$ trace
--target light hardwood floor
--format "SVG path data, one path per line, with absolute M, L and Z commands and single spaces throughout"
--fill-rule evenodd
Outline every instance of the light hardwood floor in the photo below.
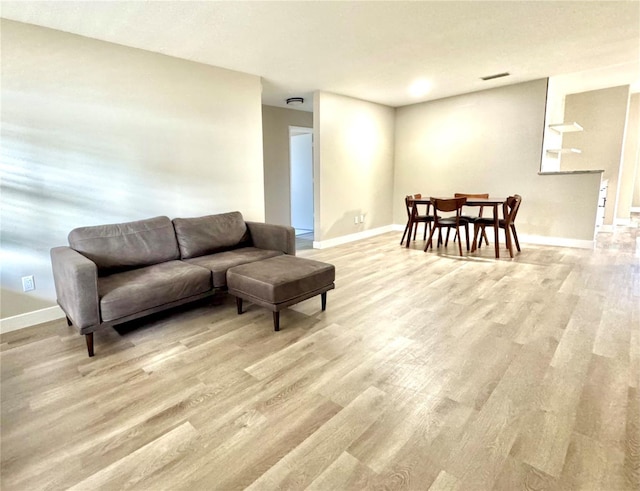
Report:
M 638 490 L 640 486 L 640 236 L 637 228 L 624 228 L 613 234 L 600 234 L 596 251 L 526 245 L 515 259 L 494 260 L 492 247 L 461 259 L 451 243 L 448 253 L 423 253 L 420 239 L 409 249 L 399 246 L 399 232 L 329 249 L 300 251 L 299 255 L 333 263 L 337 270 L 336 290 L 329 292 L 327 312 L 321 312 L 319 296 L 282 313 L 281 332 L 273 333 L 271 313 L 247 303 L 247 313 L 237 317 L 234 300 L 226 295 L 190 308 L 167 313 L 95 334 L 96 356 L 88 359 L 83 338 L 61 321 L 9 333 L 1 337 L 1 490 L 57 489 L 232 490 L 307 489 L 318 490 L 371 489 L 490 490 L 541 489 Z

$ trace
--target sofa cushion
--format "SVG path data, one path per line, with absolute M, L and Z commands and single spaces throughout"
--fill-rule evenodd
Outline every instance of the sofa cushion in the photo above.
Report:
M 240 212 L 225 213 L 194 218 L 177 218 L 173 220 L 176 235 L 182 259 L 192 258 L 226 250 L 245 245 L 250 245 L 250 236 L 246 225 Z
M 279 251 L 265 250 L 252 247 L 246 247 L 232 250 L 186 260 L 185 262 L 206 268 L 213 273 L 213 287 L 220 288 L 226 286 L 226 273 L 229 268 L 240 265 L 282 255 L 283 253 Z
M 105 276 L 98 279 L 98 293 L 100 300 L 101 316 L 103 321 L 109 321 L 114 320 L 171 302 L 183 299 L 193 295 L 206 292 L 211 289 L 211 272 L 207 269 L 175 260 L 154 265 Z
M 68 239 L 71 247 L 95 263 L 102 274 L 111 270 L 135 268 L 172 260 L 179 259 L 178 245 L 172 223 L 168 217 L 161 216 L 154 218 L 124 223 L 76 228 L 70 232 Z

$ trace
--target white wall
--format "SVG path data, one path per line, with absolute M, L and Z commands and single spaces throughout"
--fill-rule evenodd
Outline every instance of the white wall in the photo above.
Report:
M 309 112 L 264 105 L 262 109 L 263 143 L 264 153 L 265 205 L 266 222 L 283 225 L 291 225 L 290 188 L 289 133 L 289 126 L 313 128 L 313 114 Z
M 615 87 L 567 95 L 565 99 L 565 120 L 576 121 L 585 129 L 581 132 L 567 133 L 563 136 L 564 146 L 581 150 L 580 154 L 568 153 L 561 157 L 560 170 L 604 169 L 603 178 L 609 181 L 604 224 L 609 225 L 613 224 L 619 194 L 621 159 L 629 96 L 629 85 Z
M 316 92 L 314 96 L 314 126 L 316 138 L 314 147 L 315 203 L 315 241 L 323 241 L 392 224 L 393 192 L 393 176 L 394 128 L 395 112 L 393 108 L 326 92 Z M 354 224 L 354 217 L 365 214 L 365 223 Z
M 259 77 L 253 76 L 3 19 L 1 26 L 2 56 L 1 116 L 2 122 L 2 300 L 0 317 L 4 318 L 55 304 L 48 256 L 50 247 L 66 244 L 68 231 L 77 226 L 133 220 L 157 215 L 194 216 L 240 209 L 247 219 L 261 220 L 265 218 L 261 114 L 261 85 Z M 22 294 L 20 276 L 35 273 L 37 290 L 28 294 Z
M 291 225 L 297 229 L 309 230 L 313 230 L 314 221 L 313 217 L 314 213 L 313 207 L 314 203 L 313 194 L 313 135 L 310 133 L 304 134 L 292 135 L 290 140 L 291 180 Z
M 636 184 L 640 178 L 640 92 L 630 96 L 623 149 L 622 165 L 620 176 L 620 184 L 617 209 L 616 214 L 616 220 L 624 223 L 629 221 L 634 196 L 635 188 L 638 187 L 637 192 L 640 197 L 640 185 Z
M 405 107 L 397 108 L 395 147 L 394 222 L 402 225 L 407 221 L 403 200 L 405 195 L 419 193 L 425 196 L 451 196 L 454 192 L 473 193 L 489 192 L 491 196 L 502 197 L 517 193 L 524 197 L 517 221 L 518 234 L 589 241 L 593 240 L 600 174 L 539 175 L 545 116 L 546 79 L 513 85 Z

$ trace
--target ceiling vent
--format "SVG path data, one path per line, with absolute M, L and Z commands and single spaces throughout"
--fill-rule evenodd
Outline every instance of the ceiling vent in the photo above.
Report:
M 504 73 L 500 73 L 483 77 L 480 78 L 485 81 L 505 77 L 510 75 L 510 73 L 506 72 L 502 72 Z

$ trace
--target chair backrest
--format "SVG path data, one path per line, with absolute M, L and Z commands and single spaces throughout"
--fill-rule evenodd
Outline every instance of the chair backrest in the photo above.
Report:
M 411 215 L 413 204 L 412 202 L 413 198 L 411 195 L 406 195 L 405 198 L 405 202 L 406 210 L 408 218 L 412 217 L 411 216 Z
M 520 195 L 516 194 L 507 198 L 503 207 L 504 218 L 506 223 L 509 224 L 514 222 L 520 206 L 522 199 Z
M 456 193 L 455 192 L 454 197 L 458 198 L 461 197 L 473 198 L 488 199 L 489 197 L 489 193 L 469 194 L 471 193 Z
M 419 193 L 413 195 L 414 199 L 421 199 L 422 197 L 423 196 Z
M 455 192 L 454 197 L 458 198 L 459 197 L 475 198 L 488 199 L 489 197 L 489 193 L 475 193 L 477 194 L 469 193 L 456 193 Z M 482 217 L 484 206 L 480 206 L 479 208 L 478 215 L 480 217 Z
M 435 211 L 450 212 L 456 211 L 456 216 L 460 216 L 460 210 L 467 200 L 467 197 L 445 198 L 437 198 L 431 197 L 430 199 Z M 437 216 L 437 213 L 434 214 Z

